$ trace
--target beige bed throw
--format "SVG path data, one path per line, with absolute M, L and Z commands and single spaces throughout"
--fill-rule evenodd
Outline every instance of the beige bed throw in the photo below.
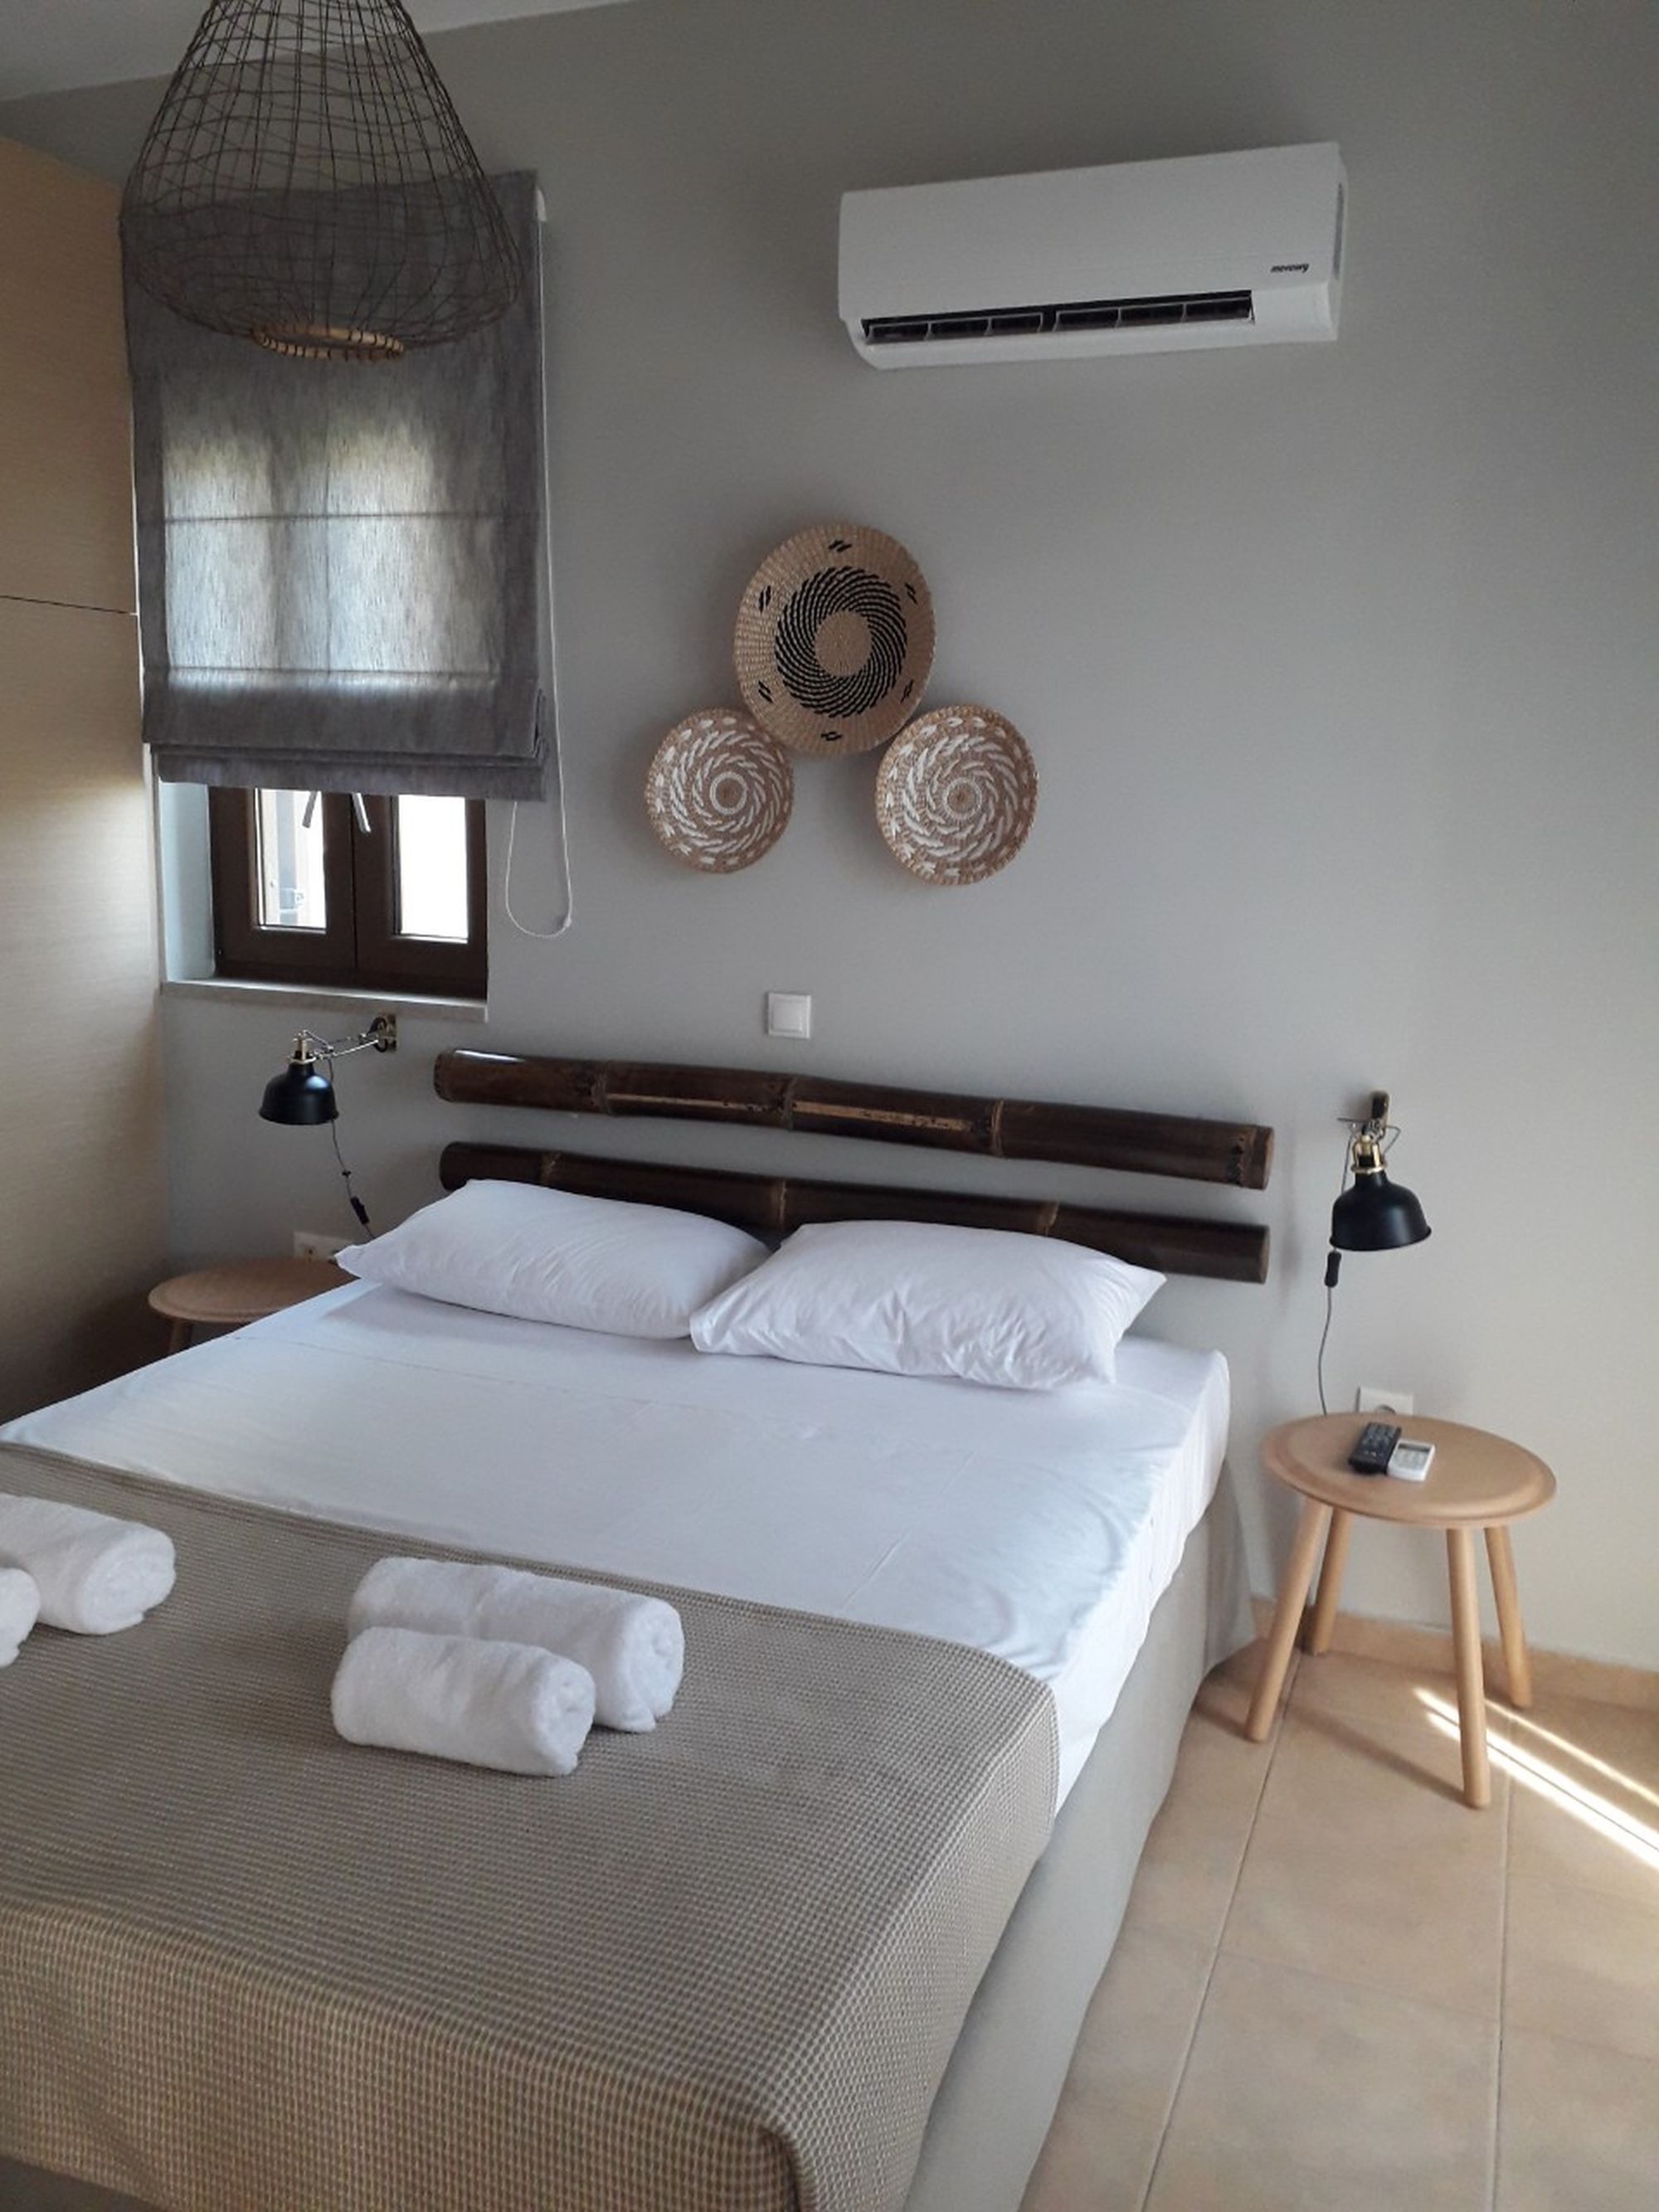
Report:
M 686 1682 L 672 1717 L 650 1735 L 594 1733 L 568 1781 L 513 1778 L 343 1745 L 331 1732 L 327 1697 L 352 1588 L 374 1557 L 422 1547 L 229 1504 L 34 1454 L 0 1448 L 0 1486 L 150 1521 L 175 1539 L 178 1589 L 148 1623 L 117 1639 L 39 1631 L 0 1684 L 0 2154 L 80 2177 L 172 2212 L 864 2212 L 902 2205 L 931 2104 L 975 1988 L 1048 1833 L 1056 1790 L 1056 1727 L 1048 1692 L 1005 1662 L 923 1638 L 671 1589 L 687 1630 Z

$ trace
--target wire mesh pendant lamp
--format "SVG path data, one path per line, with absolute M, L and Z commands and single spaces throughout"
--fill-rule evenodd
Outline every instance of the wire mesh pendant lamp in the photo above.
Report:
M 502 315 L 518 293 L 522 270 L 495 193 L 404 7 L 397 0 L 211 0 L 162 100 L 125 189 L 120 222 L 132 277 L 185 319 L 286 354 L 311 359 L 376 361 L 459 338 Z

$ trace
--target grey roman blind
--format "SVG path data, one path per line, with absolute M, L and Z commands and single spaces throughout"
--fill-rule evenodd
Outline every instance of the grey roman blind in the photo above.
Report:
M 540 252 L 534 178 L 518 173 L 495 181 L 526 275 L 518 300 L 502 319 L 467 338 L 386 362 L 344 364 L 291 360 L 186 323 L 128 281 L 127 313 L 133 397 L 145 736 L 163 780 L 331 791 L 541 799 L 546 791 Z

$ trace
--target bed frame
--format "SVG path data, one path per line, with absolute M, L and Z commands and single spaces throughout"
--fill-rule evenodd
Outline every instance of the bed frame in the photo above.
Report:
M 1248 1640 L 1252 1630 L 1236 1501 L 1227 1472 L 1189 1542 L 1115 1708 L 1069 1796 L 976 1994 L 936 2099 L 905 2212 L 1016 2212 L 1058 2102 L 1085 2011 L 1115 1942 L 1148 1829 L 1168 1788 L 1183 1725 L 1204 1673 Z M 893 1089 L 756 1072 L 453 1051 L 437 1056 L 434 1087 L 444 1100 L 570 1113 L 714 1121 L 1206 1182 L 1259 1191 L 1270 1174 L 1273 1133 L 1258 1125 Z M 878 1185 L 864 1186 L 696 1169 L 530 1147 L 458 1142 L 445 1147 L 440 1170 L 446 1188 L 487 1177 L 703 1212 L 763 1234 L 781 1235 L 808 1222 L 865 1218 L 912 1218 L 1057 1236 L 1164 1271 L 1258 1284 L 1267 1279 L 1268 1230 L 1249 1223 Z M 148 2212 L 129 2198 L 0 2160 L 0 2204 L 8 2212 Z
M 1252 1626 L 1236 1499 L 1227 1472 L 1192 1537 L 1114 1711 L 1070 1794 L 977 1993 L 934 2105 L 905 2212 L 1016 2212 L 1058 2103 L 1084 2014 L 1115 1945 L 1147 1832 L 1169 1786 L 1182 1729 L 1203 1674 L 1249 1639 Z M 434 1085 L 446 1102 L 580 1115 L 714 1121 L 1262 1189 L 1271 1172 L 1273 1131 L 1256 1124 L 900 1089 L 750 1070 L 515 1055 L 464 1049 L 438 1055 Z M 459 1141 L 444 1148 L 440 1175 L 447 1189 L 475 1179 L 514 1181 L 708 1213 L 763 1235 L 781 1236 L 805 1223 L 876 1218 L 945 1222 L 1057 1237 L 1165 1272 L 1261 1284 L 1267 1274 L 1269 1231 L 1258 1224 L 884 1185 L 860 1185 L 687 1167 L 527 1146 Z
M 744 1070 L 533 1057 L 452 1049 L 437 1056 L 434 1085 L 443 1100 L 594 1115 L 672 1118 L 868 1139 L 1003 1158 L 1073 1164 L 1262 1189 L 1271 1171 L 1273 1130 L 1257 1125 L 1078 1106 L 910 1091 Z M 1263 1224 L 890 1185 L 863 1185 L 695 1168 L 519 1146 L 455 1142 L 444 1148 L 440 1175 L 447 1189 L 478 1179 L 514 1181 L 708 1213 L 761 1235 L 781 1236 L 808 1223 L 865 1218 L 915 1219 L 1057 1237 L 1160 1271 L 1258 1284 L 1267 1280 L 1270 1234 Z

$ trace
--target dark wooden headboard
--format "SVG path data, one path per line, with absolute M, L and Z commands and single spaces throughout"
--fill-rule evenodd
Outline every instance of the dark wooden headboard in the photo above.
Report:
M 434 1080 L 439 1097 L 453 1103 L 502 1104 L 552 1111 L 707 1121 L 867 1139 L 1013 1159 L 1060 1163 L 1262 1189 L 1270 1172 L 1273 1133 L 1258 1125 L 1079 1106 L 909 1091 L 767 1072 L 521 1056 L 456 1049 L 438 1055 Z M 781 1235 L 807 1223 L 856 1218 L 911 1218 L 1056 1236 L 1161 1271 L 1261 1283 L 1267 1274 L 1268 1230 L 1255 1224 L 887 1186 L 852 1184 L 651 1164 L 532 1147 L 459 1142 L 445 1147 L 440 1170 L 447 1189 L 477 1179 L 516 1181 L 708 1213 L 760 1233 Z

